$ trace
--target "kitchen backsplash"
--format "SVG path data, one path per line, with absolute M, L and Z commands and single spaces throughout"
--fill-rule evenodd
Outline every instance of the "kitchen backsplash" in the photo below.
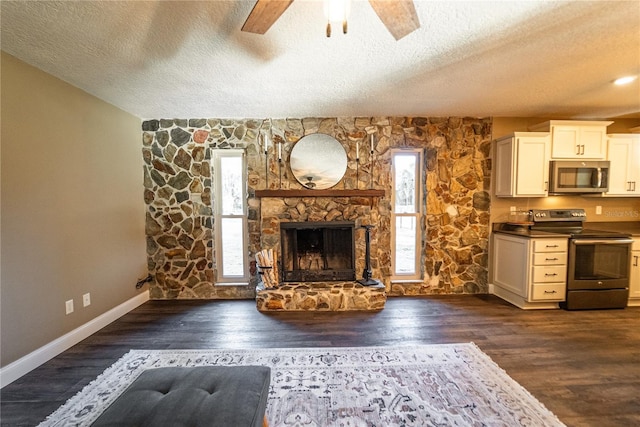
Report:
M 581 196 L 552 196 L 540 198 L 493 198 L 491 208 L 491 222 L 506 222 L 509 218 L 511 207 L 515 207 L 518 210 L 541 209 L 582 208 L 586 211 L 588 222 L 610 222 L 633 221 L 640 221 L 640 198 L 609 198 Z M 597 206 L 601 206 L 601 214 L 597 213 Z

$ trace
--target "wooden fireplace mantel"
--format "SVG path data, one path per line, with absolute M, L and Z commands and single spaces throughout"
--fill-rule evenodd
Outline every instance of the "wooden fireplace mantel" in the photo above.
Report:
M 255 195 L 257 198 L 274 197 L 382 197 L 386 194 L 384 190 L 370 189 L 326 189 L 322 190 L 300 189 L 264 189 L 260 190 L 255 190 Z

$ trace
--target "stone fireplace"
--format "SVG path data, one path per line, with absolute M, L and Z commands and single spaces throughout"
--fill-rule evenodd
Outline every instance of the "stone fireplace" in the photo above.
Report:
M 356 282 L 356 272 L 364 269 L 365 235 L 361 225 L 379 222 L 379 197 L 385 192 L 348 191 L 334 190 L 336 197 L 312 189 L 313 193 L 295 197 L 285 197 L 297 195 L 296 191 L 286 190 L 265 193 L 256 190 L 256 195 L 260 195 L 261 245 L 262 249 L 273 249 L 278 255 L 283 282 L 276 288 L 264 289 L 260 284 L 256 290 L 257 309 L 261 311 L 326 311 L 379 310 L 383 309 L 387 298 L 385 286 L 381 282 L 376 286 L 363 286 Z M 378 267 L 378 257 L 372 257 L 374 265 Z M 323 197 L 313 197 L 319 193 Z
M 355 280 L 355 264 L 354 231 L 355 223 L 351 221 L 334 221 L 332 222 L 290 222 L 281 224 L 281 269 L 283 282 L 314 282 Z
M 150 286 L 151 299 L 201 298 L 206 299 L 254 298 L 259 280 L 254 259 L 259 250 L 271 249 L 281 257 L 281 225 L 293 222 L 350 221 L 354 223 L 354 267 L 356 279 L 364 268 L 365 239 L 362 225 L 374 225 L 371 235 L 371 266 L 373 277 L 385 284 L 387 296 L 476 293 L 487 293 L 491 125 L 491 118 L 435 117 L 353 117 L 313 118 L 239 119 L 206 118 L 145 120 L 142 124 L 142 156 L 144 163 L 144 199 L 146 206 L 147 267 L 154 279 Z M 251 276 L 249 284 L 218 284 L 212 202 L 215 197 L 211 161 L 214 150 L 243 149 L 246 154 L 248 202 L 248 236 L 247 261 Z M 422 204 L 423 217 L 419 230 L 421 241 L 421 278 L 416 281 L 393 281 L 391 267 L 391 149 L 423 149 Z M 339 140 L 347 152 L 348 162 L 344 179 L 330 190 L 299 191 L 302 187 L 291 174 L 288 157 L 294 145 L 304 136 L 314 133 L 325 133 Z M 278 163 L 275 144 L 269 145 L 267 155 L 258 135 L 265 132 L 279 138 L 283 161 Z M 377 137 L 373 155 L 366 154 L 356 161 L 357 144 L 365 146 L 372 131 Z M 325 280 L 329 289 L 339 283 L 357 287 L 355 280 L 336 282 Z M 332 305 L 325 301 L 317 301 L 317 306 Z M 296 286 L 309 286 L 300 280 Z M 285 282 L 285 288 L 295 282 Z

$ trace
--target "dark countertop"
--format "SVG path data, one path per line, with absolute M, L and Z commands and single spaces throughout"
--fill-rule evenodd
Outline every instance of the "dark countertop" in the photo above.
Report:
M 503 234 L 513 235 L 521 237 L 532 238 L 569 238 L 570 234 L 560 233 L 547 232 L 541 231 L 531 230 L 526 226 L 515 226 L 511 224 L 503 223 L 495 223 L 492 230 L 494 233 Z
M 506 223 L 494 223 L 492 232 L 502 234 L 506 234 L 530 238 L 569 238 L 569 234 L 529 230 L 527 226 L 516 226 Z M 624 233 L 628 233 L 635 237 L 640 237 L 640 221 L 628 221 L 624 222 L 584 222 L 584 228 L 587 229 L 616 232 Z
M 585 228 L 597 230 L 617 232 L 624 233 L 629 233 L 636 237 L 640 237 L 640 221 L 626 221 L 624 222 L 586 222 L 584 225 Z

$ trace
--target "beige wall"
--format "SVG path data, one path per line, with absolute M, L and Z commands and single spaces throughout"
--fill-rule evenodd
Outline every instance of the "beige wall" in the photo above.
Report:
M 146 276 L 146 266 L 140 122 L 141 120 L 2 52 L 1 73 L 1 139 L 2 143 L 1 174 L 1 365 L 5 366 L 137 295 L 134 284 L 138 278 Z M 65 316 L 65 300 L 74 299 L 75 312 Z M 91 293 L 91 306 L 82 308 L 82 294 Z
M 518 210 L 566 208 L 584 208 L 589 222 L 628 221 L 640 221 L 636 213 L 640 212 L 640 197 L 627 198 L 621 197 L 609 198 L 582 196 L 556 196 L 537 198 L 497 198 L 492 193 L 491 204 L 491 222 L 504 222 L 508 219 L 510 207 L 515 206 Z M 549 118 L 493 118 L 493 140 L 517 131 L 528 131 L 529 126 L 545 122 Z M 606 129 L 610 133 L 630 133 L 630 129 L 640 125 L 640 119 L 617 119 Z M 602 206 L 602 215 L 596 215 L 596 206 Z

